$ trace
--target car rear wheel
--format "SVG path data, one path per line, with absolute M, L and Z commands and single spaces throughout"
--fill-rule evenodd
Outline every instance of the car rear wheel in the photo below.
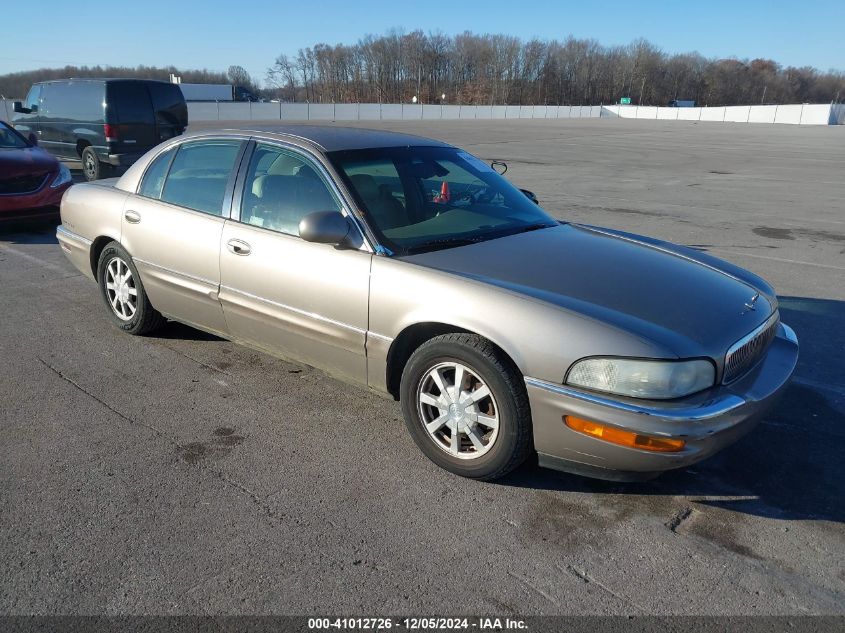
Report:
M 531 418 L 527 395 L 522 377 L 510 359 L 483 337 L 471 334 L 448 334 L 433 338 L 422 345 L 413 353 L 404 370 L 400 388 L 400 397 L 407 427 L 417 445 L 431 461 L 451 472 L 467 477 L 484 480 L 500 478 L 524 462 L 531 449 Z
M 140 335 L 150 333 L 162 325 L 165 321 L 162 315 L 153 308 L 144 290 L 141 280 L 129 254 L 116 242 L 110 242 L 103 250 L 100 256 L 98 266 L 98 280 L 102 295 L 114 323 L 121 329 L 131 334 Z
M 87 145 L 82 152 L 81 158 L 83 175 L 87 181 L 94 181 L 110 175 L 112 168 L 108 165 L 101 162 L 93 147 Z

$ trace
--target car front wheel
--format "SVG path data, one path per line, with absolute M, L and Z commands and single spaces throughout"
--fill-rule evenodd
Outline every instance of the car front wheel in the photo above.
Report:
M 500 478 L 524 462 L 531 449 L 531 418 L 527 395 L 522 376 L 509 358 L 483 337 L 462 333 L 438 336 L 421 345 L 411 356 L 402 375 L 400 398 L 406 423 L 415 443 L 431 461 L 451 472 L 467 477 L 484 480 Z

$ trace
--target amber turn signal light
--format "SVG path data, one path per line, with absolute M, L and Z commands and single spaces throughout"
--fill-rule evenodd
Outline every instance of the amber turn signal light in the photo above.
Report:
M 578 432 L 612 443 L 628 447 L 657 452 L 676 452 L 682 450 L 686 444 L 684 440 L 664 438 L 642 435 L 601 424 L 573 416 L 563 416 L 565 424 L 570 428 Z

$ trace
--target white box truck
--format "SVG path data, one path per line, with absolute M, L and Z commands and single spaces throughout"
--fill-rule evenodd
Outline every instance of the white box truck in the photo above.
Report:
M 210 84 L 178 83 L 186 101 L 225 101 L 229 102 L 234 101 L 234 86 L 227 84 Z

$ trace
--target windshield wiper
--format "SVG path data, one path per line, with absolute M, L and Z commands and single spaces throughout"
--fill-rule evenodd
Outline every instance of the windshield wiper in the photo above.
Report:
M 541 223 L 536 223 L 518 227 L 511 230 L 503 232 L 494 232 L 468 237 L 458 237 L 442 238 L 414 245 L 406 248 L 406 252 L 410 254 L 419 252 L 423 250 L 463 246 L 504 237 L 521 233 L 557 226 L 557 224 Z
M 490 238 L 487 236 L 475 236 L 473 237 L 462 237 L 442 238 L 410 246 L 406 248 L 406 253 L 414 253 L 430 249 L 454 247 L 467 245 L 477 243 Z
M 508 234 L 511 235 L 533 231 L 542 229 L 547 228 L 551 228 L 558 225 L 557 224 L 541 223 L 537 223 L 519 227 L 518 227 Z

